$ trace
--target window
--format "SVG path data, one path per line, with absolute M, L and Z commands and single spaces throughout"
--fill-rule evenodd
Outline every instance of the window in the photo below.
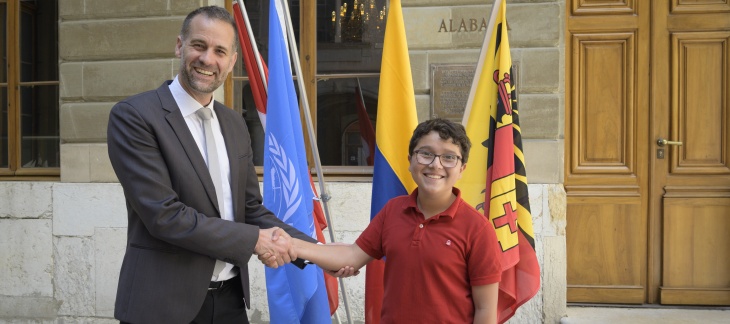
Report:
M 317 80 L 308 90 L 310 112 L 316 126 L 317 143 L 324 172 L 329 175 L 362 175 L 368 163 L 368 148 L 361 139 L 361 123 L 366 121 L 375 126 L 380 67 L 386 15 L 385 10 L 386 0 L 317 0 L 316 3 L 308 1 L 290 0 L 289 5 L 301 56 L 309 58 L 302 63 L 303 80 Z M 233 73 L 234 86 L 234 107 L 244 115 L 251 134 L 254 150 L 254 159 L 257 165 L 263 165 L 263 131 L 249 86 L 245 69 L 240 59 Z M 268 42 L 268 0 L 247 0 L 245 4 L 258 47 L 265 61 L 267 57 L 266 46 Z M 358 119 L 358 107 L 363 107 L 367 113 Z M 310 166 L 314 165 L 310 156 Z
M 2 63 L 0 67 L 0 144 L 0 177 L 17 179 L 55 176 L 59 176 L 59 97 L 57 36 L 58 14 L 57 1 L 15 0 L 0 1 L 0 51 Z

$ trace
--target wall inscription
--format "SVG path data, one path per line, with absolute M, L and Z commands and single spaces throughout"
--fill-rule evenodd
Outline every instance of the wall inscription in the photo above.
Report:
M 457 121 L 461 121 L 468 98 L 474 75 L 476 64 L 431 64 L 431 118 L 439 117 Z
M 453 19 L 448 19 L 448 24 L 446 19 L 442 19 L 439 28 L 438 32 L 452 32 L 450 33 L 459 32 L 479 32 L 487 30 L 487 23 L 486 18 L 482 18 L 480 23 L 478 19 L 470 18 L 468 19 L 455 20 Z

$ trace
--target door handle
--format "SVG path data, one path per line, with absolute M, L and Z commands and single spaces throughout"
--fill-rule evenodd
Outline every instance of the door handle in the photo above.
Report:
M 658 146 L 662 147 L 666 145 L 673 145 L 682 146 L 683 144 L 682 142 L 678 141 L 672 141 L 660 138 L 656 142 Z

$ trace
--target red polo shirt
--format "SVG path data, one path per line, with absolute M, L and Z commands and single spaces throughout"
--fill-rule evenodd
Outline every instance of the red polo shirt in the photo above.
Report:
M 453 193 L 458 197 L 447 210 L 428 219 L 418 209 L 416 201 L 418 189 L 408 196 L 402 196 L 391 199 L 376 216 L 355 243 L 366 253 L 377 260 L 386 257 L 384 277 L 384 294 L 381 318 L 381 323 L 472 323 L 474 314 L 471 287 L 499 282 L 501 278 L 500 248 L 493 228 L 485 217 L 461 199 L 459 190 L 453 187 Z

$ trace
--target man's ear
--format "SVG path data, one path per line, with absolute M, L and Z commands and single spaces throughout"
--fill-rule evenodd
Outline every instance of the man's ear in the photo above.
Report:
M 235 64 L 236 63 L 238 54 L 237 51 L 234 51 L 232 59 L 229 65 L 228 72 L 226 73 L 231 73 L 233 68 L 234 68 Z
M 179 37 L 178 35 L 176 42 L 175 51 L 176 57 L 181 58 L 181 54 L 183 42 L 180 35 Z

